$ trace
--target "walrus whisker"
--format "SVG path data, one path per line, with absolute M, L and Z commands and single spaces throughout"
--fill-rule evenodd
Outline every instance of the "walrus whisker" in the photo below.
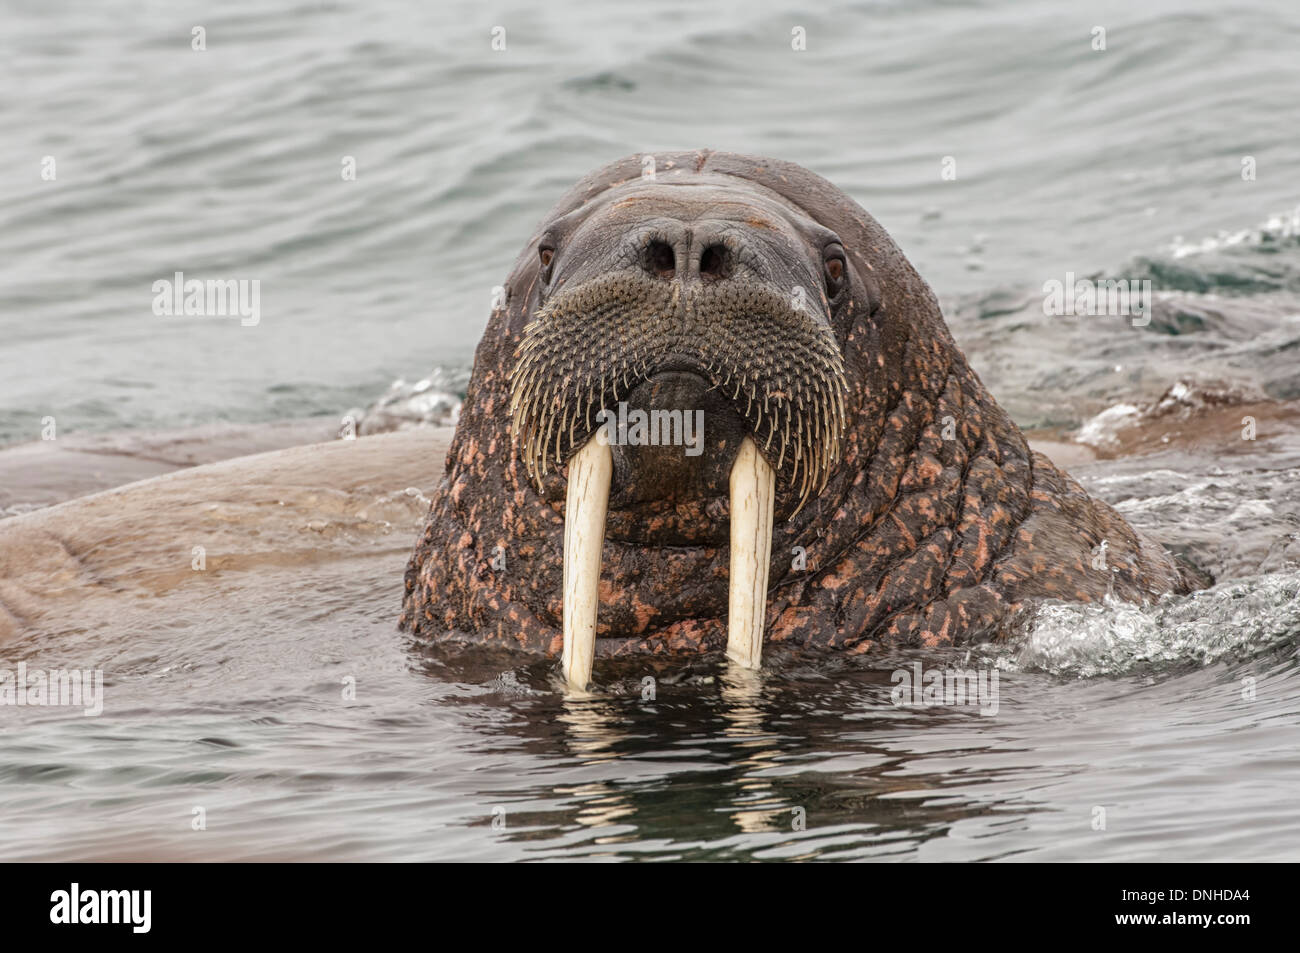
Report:
M 846 426 L 844 366 L 832 333 L 805 313 L 789 309 L 782 296 L 762 290 L 691 289 L 685 318 L 695 330 L 683 330 L 672 303 L 682 299 L 676 286 L 665 292 L 661 282 L 614 271 L 555 296 L 525 328 L 510 375 L 511 429 L 529 481 L 540 490 L 543 479 L 569 459 L 600 424 L 597 412 L 628 399 L 640 382 L 650 379 L 669 357 L 695 363 L 706 380 L 705 391 L 726 395 L 758 447 L 796 499 L 792 518 L 813 491 L 823 486 L 838 457 Z

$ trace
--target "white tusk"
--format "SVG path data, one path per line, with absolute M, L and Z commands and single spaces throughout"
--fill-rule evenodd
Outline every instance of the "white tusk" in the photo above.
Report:
M 566 496 L 563 577 L 563 644 L 562 667 L 566 683 L 571 691 L 584 691 L 590 681 L 594 654 L 602 552 L 612 472 L 612 454 L 608 444 L 594 436 L 570 459 Z
M 742 443 L 730 475 L 731 527 L 728 634 L 727 656 L 747 668 L 756 669 L 760 667 L 765 621 L 767 587 L 769 575 L 775 489 L 775 472 L 760 453 L 752 438 L 746 437 Z

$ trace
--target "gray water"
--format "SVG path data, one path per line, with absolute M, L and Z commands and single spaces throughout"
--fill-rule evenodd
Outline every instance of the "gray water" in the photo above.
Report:
M 793 159 L 835 181 L 880 220 L 943 299 L 952 331 L 995 396 L 1026 428 L 1087 435 L 1103 458 L 1070 471 L 1138 525 L 1217 577 L 1210 591 L 1152 606 L 1045 606 L 1010 643 L 973 651 L 857 660 L 776 657 L 757 680 L 742 679 L 713 658 L 597 667 L 598 697 L 564 699 L 546 662 L 497 655 L 429 653 L 394 632 L 402 555 L 353 575 L 339 566 L 267 613 L 200 605 L 186 620 L 124 616 L 93 637 L 114 703 L 96 720 L 55 710 L 0 708 L 0 853 L 9 858 L 639 859 L 1294 859 L 1299 853 L 1300 426 L 1284 410 L 1300 396 L 1300 6 L 1290 3 L 1055 3 L 693 4 L 509 5 L 396 3 L 33 4 L 0 5 L 0 445 L 36 439 L 47 414 L 68 432 L 339 415 L 377 399 L 395 378 L 463 381 L 492 293 L 541 214 L 583 172 L 628 152 L 705 146 Z M 1152 279 L 1160 301 L 1151 325 L 1043 316 L 1041 284 L 1069 272 Z M 151 284 L 175 273 L 262 281 L 261 322 L 156 317 Z M 893 705 L 893 673 L 917 662 L 999 672 L 998 712 Z M 1218 382 L 1233 397 L 1217 418 L 1194 401 L 1157 421 L 1121 409 L 1147 406 L 1178 382 Z M 77 664 L 87 643 L 46 638 L 0 660 Z M 1261 418 L 1259 440 L 1224 443 L 1238 404 Z M 339 676 L 357 676 L 357 700 L 340 701 Z M 807 51 L 790 50 L 792 27 L 807 29 Z M 493 26 L 506 26 L 507 50 L 490 50 Z M 207 810 L 208 830 L 190 830 L 193 807 Z M 1107 28 L 1107 50 L 1091 49 L 1093 26 Z M 191 50 L 193 26 L 206 27 L 206 51 Z M 56 158 L 57 179 L 41 180 L 43 156 Z M 1134 446 L 1168 429 L 1170 447 Z M 940 178 L 943 157 L 956 159 L 956 180 Z M 356 158 L 356 180 L 339 175 L 344 156 Z
M 22 2 L 0 2 L 0 232 L 0 444 L 38 438 L 46 414 L 66 429 L 148 427 L 345 412 L 401 378 L 469 363 L 492 295 L 542 214 L 580 175 L 620 155 L 656 149 L 710 147 L 790 159 L 826 175 L 879 219 L 941 296 L 1124 267 L 1135 255 L 1169 259 L 1176 237 L 1189 244 L 1292 213 L 1299 203 L 1295 130 L 1300 123 L 1300 10 L 1287 1 L 1238 4 L 1225 16 L 1218 2 L 785 4 L 721 3 L 484 4 L 477 2 Z M 151 284 L 180 270 L 188 276 L 261 280 L 261 323 L 156 317 Z M 1240 179 L 1241 156 L 1255 156 L 1257 179 Z M 1092 50 L 1092 26 L 1107 27 L 1107 50 Z M 791 51 L 792 27 L 806 28 L 807 51 Z M 193 26 L 206 27 L 207 51 L 191 50 Z M 505 26 L 507 50 L 491 51 L 492 27 Z M 956 159 L 956 181 L 940 179 L 942 157 Z M 341 179 L 343 156 L 356 158 L 356 180 Z M 54 156 L 56 181 L 41 180 L 44 156 Z

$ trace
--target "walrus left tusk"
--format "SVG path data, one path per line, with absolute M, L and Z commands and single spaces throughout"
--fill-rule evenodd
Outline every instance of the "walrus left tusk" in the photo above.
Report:
M 727 655 L 746 668 L 756 669 L 760 666 L 765 622 L 767 585 L 769 576 L 775 489 L 775 472 L 759 452 L 752 438 L 746 437 L 742 443 L 730 475 L 731 527 L 728 633 Z
M 567 686 L 573 691 L 584 691 L 590 681 L 594 654 L 602 551 L 612 472 L 612 455 L 609 445 L 593 436 L 569 461 L 564 531 L 563 578 L 563 644 L 562 667 Z

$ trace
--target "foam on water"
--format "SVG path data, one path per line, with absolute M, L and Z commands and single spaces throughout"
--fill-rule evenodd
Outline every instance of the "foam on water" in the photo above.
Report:
M 1223 229 L 1213 236 L 1207 236 L 1197 241 L 1187 241 L 1180 235 L 1175 237 L 1169 245 L 1169 253 L 1178 259 L 1211 253 L 1238 246 L 1272 246 L 1282 242 L 1300 239 L 1300 205 L 1290 212 L 1273 215 L 1256 227 L 1229 231 Z
M 1140 606 L 1109 600 L 1103 604 L 1048 603 L 1036 609 L 1015 661 L 1021 669 L 1065 676 L 1092 677 L 1161 672 L 1185 665 L 1207 666 L 1224 659 L 1244 659 L 1281 645 L 1295 645 L 1300 638 L 1300 572 L 1271 574 L 1235 580 L 1184 596 L 1169 597 L 1152 606 Z

